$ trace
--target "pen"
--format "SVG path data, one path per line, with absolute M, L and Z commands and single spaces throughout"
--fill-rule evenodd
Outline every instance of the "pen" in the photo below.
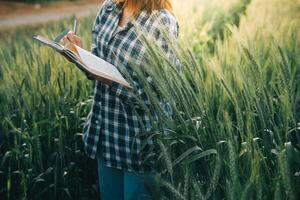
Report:
M 77 28 L 77 23 L 78 25 L 76 15 L 74 18 L 74 24 L 73 31 L 76 36 Z

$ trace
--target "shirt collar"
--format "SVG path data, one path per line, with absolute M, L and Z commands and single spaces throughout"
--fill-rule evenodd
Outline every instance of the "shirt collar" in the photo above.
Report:
M 142 10 L 137 16 L 129 21 L 122 29 L 123 30 L 129 29 L 129 28 L 135 24 L 138 24 L 144 20 L 142 19 L 148 18 L 148 13 L 146 11 Z M 107 6 L 106 10 L 109 12 L 113 12 L 113 14 L 117 15 L 119 20 L 120 16 L 121 18 L 122 10 L 124 2 L 116 3 L 115 3 L 111 1 L 110 0 L 110 4 Z

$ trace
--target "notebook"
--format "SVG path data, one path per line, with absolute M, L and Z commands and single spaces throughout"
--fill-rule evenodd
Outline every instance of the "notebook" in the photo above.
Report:
M 115 66 L 108 62 L 96 56 L 90 52 L 74 44 L 70 43 L 63 45 L 55 40 L 51 40 L 44 37 L 40 35 L 33 36 L 33 38 L 41 43 L 50 47 L 58 52 L 63 54 L 76 64 L 76 66 L 97 80 L 101 81 L 103 79 L 110 81 L 116 82 L 128 88 L 132 88 L 119 71 Z

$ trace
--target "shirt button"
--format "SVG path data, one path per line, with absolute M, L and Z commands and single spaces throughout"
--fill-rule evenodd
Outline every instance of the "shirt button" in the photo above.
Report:
M 108 6 L 106 10 L 109 11 L 113 11 L 115 7 L 114 5 L 109 5 L 111 6 Z

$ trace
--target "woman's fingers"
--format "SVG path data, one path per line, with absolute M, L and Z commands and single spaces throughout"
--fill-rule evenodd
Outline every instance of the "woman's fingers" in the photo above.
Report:
M 68 33 L 63 39 L 63 43 L 65 44 L 69 42 L 81 47 L 82 47 L 82 43 L 81 38 L 76 35 L 72 32 Z
M 70 33 L 68 33 L 66 37 L 67 37 L 67 38 L 71 43 L 75 43 L 75 41 L 74 34 Z
M 75 44 L 78 46 L 82 47 L 82 43 L 81 38 L 75 35 L 73 35 L 73 38 L 71 39 L 73 39 Z

